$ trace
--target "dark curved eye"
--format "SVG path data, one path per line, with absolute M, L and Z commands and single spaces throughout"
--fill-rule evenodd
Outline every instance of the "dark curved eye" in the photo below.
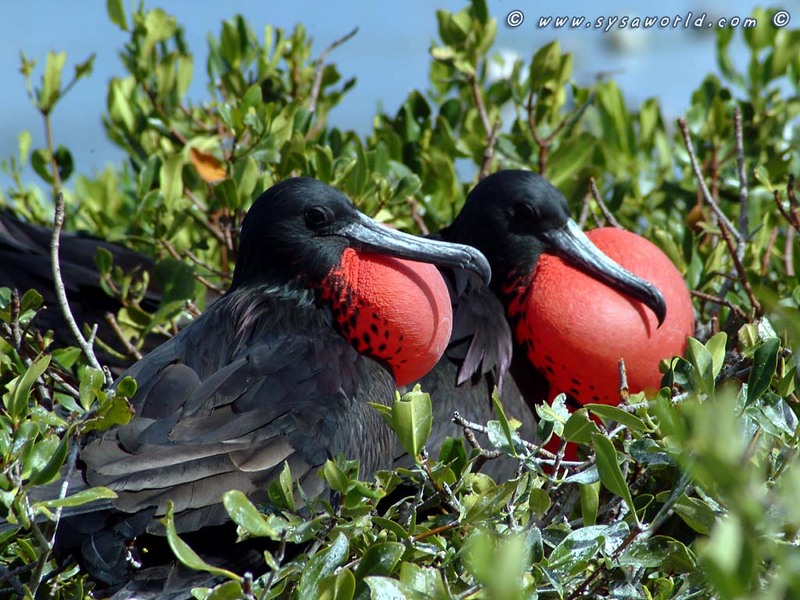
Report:
M 537 209 L 529 203 L 523 202 L 516 202 L 513 207 L 513 216 L 516 221 L 527 224 L 532 224 L 539 220 L 539 215 Z
M 329 208 L 321 206 L 311 206 L 305 210 L 304 215 L 306 226 L 312 229 L 316 229 L 328 225 L 334 221 L 334 214 Z

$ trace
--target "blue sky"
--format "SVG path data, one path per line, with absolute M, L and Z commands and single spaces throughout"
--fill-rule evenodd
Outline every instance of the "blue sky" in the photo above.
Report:
M 358 25 L 359 34 L 328 57 L 337 64 L 343 77 L 357 77 L 357 85 L 330 117 L 334 125 L 367 133 L 378 105 L 392 114 L 411 89 L 427 87 L 429 47 L 436 38 L 436 8 L 458 10 L 466 4 L 460 0 L 406 0 L 402 2 L 297 0 L 278 2 L 266 0 L 213 1 L 147 0 L 146 6 L 158 6 L 175 15 L 186 30 L 186 40 L 196 56 L 195 79 L 190 93 L 193 98 L 204 98 L 206 35 L 219 30 L 221 21 L 237 13 L 243 14 L 258 33 L 266 23 L 289 29 L 301 21 L 312 36 L 316 53 Z M 573 30 L 537 27 L 539 16 L 584 16 L 588 18 L 634 15 L 684 16 L 687 12 L 729 17 L 748 15 L 757 4 L 754 0 L 676 0 L 669 8 L 637 10 L 635 0 L 489 0 L 490 13 L 500 20 L 495 50 L 515 52 L 527 59 L 540 46 L 555 39 L 575 55 L 576 79 L 585 83 L 602 73 L 611 73 L 634 105 L 649 97 L 659 97 L 668 117 L 679 117 L 688 104 L 690 94 L 707 72 L 715 70 L 714 36 L 684 29 L 656 28 L 641 32 L 624 31 L 622 37 L 587 29 Z M 55 139 L 74 151 L 77 171 L 89 173 L 121 158 L 122 154 L 106 141 L 100 119 L 105 107 L 107 80 L 123 73 L 117 54 L 127 36 L 108 21 L 103 0 L 66 2 L 33 0 L 26 3 L 0 0 L 0 138 L 0 158 L 14 153 L 18 131 L 25 128 L 33 134 L 34 148 L 43 144 L 41 119 L 28 101 L 19 69 L 19 51 L 43 65 L 48 50 L 67 51 L 68 72 L 92 53 L 97 54 L 93 76 L 79 83 L 53 114 Z M 507 13 L 521 9 L 526 19 L 515 29 L 504 25 Z M 784 8 L 797 7 L 793 26 L 800 24 L 800 3 L 788 0 Z M 745 69 L 746 54 L 741 47 L 735 54 L 740 69 Z M 629 50 L 621 52 L 612 47 L 619 41 Z

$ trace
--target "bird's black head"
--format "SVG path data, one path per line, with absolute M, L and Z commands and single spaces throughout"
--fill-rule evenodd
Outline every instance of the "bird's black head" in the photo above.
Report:
M 497 276 L 493 282 L 496 286 L 502 283 L 501 278 L 511 270 L 532 270 L 540 254 L 547 251 L 551 245 L 546 236 L 548 232 L 562 228 L 571 219 L 566 200 L 559 190 L 538 174 L 523 170 L 503 170 L 487 176 L 470 192 L 460 213 L 443 235 L 446 240 L 473 245 L 484 253 Z
M 443 231 L 441 237 L 446 240 L 475 246 L 486 256 L 495 275 L 492 285 L 494 292 L 499 293 L 508 279 L 532 274 L 541 253 L 555 254 L 610 286 L 642 302 L 653 310 L 661 323 L 666 313 L 666 305 L 661 293 L 651 284 L 633 275 L 606 256 L 589 240 L 570 216 L 566 200 L 561 192 L 540 175 L 526 170 L 504 170 L 485 177 L 470 193 L 461 212 L 450 227 Z
M 273 186 L 259 196 L 244 219 L 241 229 L 239 251 L 231 289 L 260 285 L 294 285 L 300 288 L 313 288 L 338 264 L 345 249 L 379 253 L 402 258 L 475 271 L 488 281 L 490 272 L 485 258 L 472 247 L 423 239 L 390 229 L 367 217 L 356 209 L 344 194 L 313 178 L 302 177 L 285 180 Z

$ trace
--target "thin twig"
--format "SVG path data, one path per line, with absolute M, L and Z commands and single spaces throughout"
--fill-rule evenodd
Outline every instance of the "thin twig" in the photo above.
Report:
M 769 261 L 777 239 L 779 231 L 778 227 L 773 227 L 770 233 L 770 237 L 762 258 L 761 273 L 762 277 L 768 275 Z
M 790 226 L 787 232 L 784 253 L 784 258 L 786 265 L 787 274 L 791 277 L 795 276 L 794 261 L 794 241 L 796 229 Z
M 788 211 L 784 208 L 779 191 L 775 189 L 773 193 L 776 204 L 780 212 L 792 227 L 800 229 L 800 210 L 797 205 L 793 187 L 794 179 L 790 174 L 787 186 L 787 196 L 789 203 L 789 209 Z
M 739 178 L 739 202 L 740 206 L 739 225 L 740 240 L 748 237 L 749 224 L 748 219 L 748 205 L 747 198 L 748 194 L 747 179 L 745 168 L 745 163 L 742 128 L 742 121 L 740 108 L 737 105 L 734 109 L 734 127 L 738 174 Z M 740 251 L 739 259 L 743 261 L 744 255 L 744 244 L 739 244 L 738 250 Z
M 605 204 L 599 191 L 594 177 L 590 177 L 589 182 L 592 195 L 599 206 L 608 223 L 614 227 L 622 230 L 623 228 L 616 219 Z
M 696 290 L 690 290 L 690 294 L 701 299 L 720 305 L 728 307 L 732 311 L 739 317 L 746 320 L 748 315 L 742 309 L 730 302 L 722 298 Z
M 761 306 L 755 295 L 747 277 L 745 269 L 740 256 L 740 251 L 733 239 L 735 232 L 728 230 L 726 225 L 721 220 L 719 224 L 721 234 L 728 248 L 732 258 L 738 278 L 741 283 L 750 302 L 757 315 L 761 315 L 762 311 Z M 740 242 L 738 246 L 744 246 Z
M 529 94 L 526 109 L 528 117 L 528 123 L 531 134 L 539 148 L 538 167 L 540 174 L 544 176 L 546 171 L 550 140 L 543 138 L 539 135 L 538 128 L 534 115 L 533 104 L 534 92 L 532 88 Z
M 719 229 L 732 257 L 738 278 L 744 289 L 756 314 L 761 315 L 761 307 L 753 292 L 747 277 L 742 261 L 744 254 L 744 237 L 733 225 L 720 208 L 718 204 L 709 191 L 705 183 L 689 134 L 687 122 L 683 117 L 677 120 L 689 155 L 693 170 L 701 188 L 705 200 L 711 207 L 714 213 L 719 219 Z M 745 186 L 746 193 L 746 179 L 740 181 L 740 186 Z M 744 207 L 746 211 L 746 199 Z
M 323 50 L 317 62 L 314 81 L 310 95 L 308 112 L 314 113 L 317 105 L 323 77 L 325 62 L 329 53 L 339 46 L 343 44 L 353 37 L 358 33 L 360 28 L 356 27 L 344 36 L 334 41 Z
M 690 138 L 687 122 L 684 118 L 679 118 L 678 122 L 682 135 L 692 166 L 695 175 L 699 184 L 705 200 L 711 207 L 713 212 L 719 219 L 730 231 L 735 238 L 737 242 L 741 242 L 741 237 L 736 229 L 727 217 L 722 211 L 706 185 L 693 145 Z
M 278 567 L 283 561 L 285 556 L 286 544 L 286 532 L 285 530 L 281 532 L 281 540 L 277 556 L 274 558 L 274 562 Z M 278 571 L 272 570 L 265 584 L 265 586 L 259 600 L 265 600 L 269 596 L 269 592 L 275 577 Z
M 193 275 L 196 280 L 209 289 L 221 295 L 224 294 L 225 290 L 211 282 L 199 274 L 193 272 Z M 183 261 L 183 258 L 169 241 L 165 239 L 161 240 L 162 245 L 173 258 L 179 261 Z
M 501 124 L 501 120 L 497 118 L 487 138 L 487 144 L 483 156 L 483 161 L 479 175 L 479 179 L 485 178 L 489 173 L 490 164 L 494 156 L 494 149 Z
M 484 131 L 487 136 L 491 136 L 492 126 L 483 99 L 478 79 L 476 75 L 472 75 L 470 78 L 471 88 L 475 105 L 480 117 Z
M 622 404 L 626 406 L 629 402 L 630 396 L 627 378 L 627 373 L 624 359 L 620 358 L 618 362 L 619 378 L 619 396 Z
M 590 203 L 589 199 L 590 197 L 587 193 L 584 197 L 583 204 L 580 215 L 578 220 L 578 224 L 581 229 L 584 229 L 586 221 L 590 211 Z
M 64 318 L 68 325 L 79 346 L 86 356 L 91 366 L 103 372 L 107 386 L 112 386 L 113 380 L 108 372 L 103 369 L 98 360 L 91 345 L 87 341 L 82 334 L 71 311 L 64 286 L 59 259 L 60 236 L 64 221 L 64 199 L 63 194 L 59 192 L 56 197 L 55 207 L 54 226 L 51 241 L 51 260 L 56 296 Z
M 137 360 L 141 360 L 143 356 L 136 347 L 131 344 L 122 331 L 118 323 L 114 314 L 106 311 L 105 318 L 106 320 L 124 347 L 129 356 Z

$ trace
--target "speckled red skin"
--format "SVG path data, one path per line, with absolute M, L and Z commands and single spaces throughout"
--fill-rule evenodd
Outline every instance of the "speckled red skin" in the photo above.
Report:
M 587 233 L 594 244 L 615 261 L 636 275 L 654 284 L 664 295 L 667 307 L 665 322 L 658 328 L 655 314 L 640 302 L 631 299 L 552 255 L 543 255 L 539 258 L 528 293 L 518 296 L 516 310 L 525 305 L 516 324 L 516 335 L 526 348 L 531 363 L 545 375 L 550 384 L 550 398 L 561 392 L 569 394 L 581 404 L 594 403 L 618 404 L 619 400 L 618 360 L 624 357 L 630 393 L 659 389 L 661 377 L 658 366 L 661 359 L 683 354 L 687 346 L 687 337 L 694 333 L 694 317 L 690 295 L 681 274 L 665 254 L 652 243 L 633 233 L 613 228 L 600 228 Z
M 323 299 L 330 304 L 339 331 L 360 352 L 384 362 L 393 373 L 398 387 L 420 379 L 430 371 L 445 351 L 452 331 L 452 308 L 446 284 L 435 266 L 371 253 L 361 253 L 349 248 L 344 251 L 341 261 L 323 284 Z

